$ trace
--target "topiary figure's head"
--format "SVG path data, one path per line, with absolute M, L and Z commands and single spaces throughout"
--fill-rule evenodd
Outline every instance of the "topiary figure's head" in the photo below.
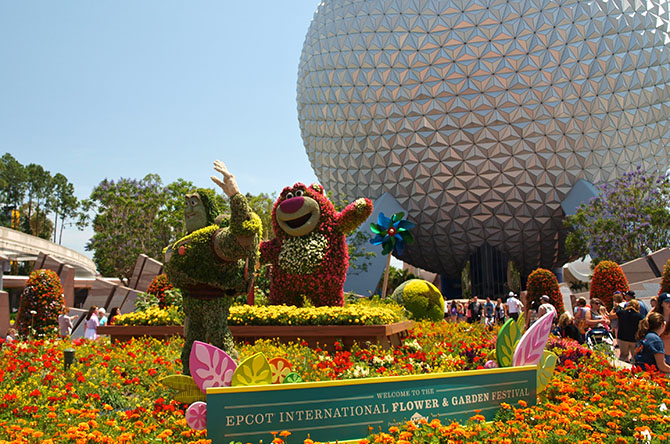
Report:
M 216 223 L 216 219 L 220 212 L 220 210 L 216 202 L 214 191 L 207 189 L 199 188 L 190 193 L 185 195 L 185 200 L 186 206 L 184 212 L 185 224 L 187 232 L 190 233 L 197 230 Z
M 427 281 L 420 279 L 411 279 L 398 286 L 392 294 L 392 298 L 399 304 L 405 307 L 412 319 L 419 320 L 425 319 L 435 321 L 441 321 L 444 317 L 444 300 L 439 290 L 432 284 Z
M 274 205 L 272 213 L 273 229 L 278 238 L 305 236 L 325 226 L 332 226 L 336 218 L 336 211 L 333 204 L 324 194 L 322 185 L 316 184 L 308 186 L 301 183 L 297 183 L 290 187 L 284 188 Z

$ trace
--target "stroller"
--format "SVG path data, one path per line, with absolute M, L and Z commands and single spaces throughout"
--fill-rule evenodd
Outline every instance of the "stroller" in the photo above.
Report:
M 596 327 L 587 331 L 585 335 L 585 341 L 587 345 L 590 349 L 594 349 L 601 344 L 605 344 L 599 347 L 603 347 L 608 351 L 614 353 L 615 349 L 614 344 L 614 339 L 612 335 L 609 330 L 603 327 Z

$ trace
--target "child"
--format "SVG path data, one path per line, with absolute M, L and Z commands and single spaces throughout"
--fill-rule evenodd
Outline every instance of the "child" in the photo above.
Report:
M 13 342 L 17 339 L 17 330 L 13 329 L 15 328 L 9 328 L 7 334 L 5 341 L 7 344 L 11 344 Z

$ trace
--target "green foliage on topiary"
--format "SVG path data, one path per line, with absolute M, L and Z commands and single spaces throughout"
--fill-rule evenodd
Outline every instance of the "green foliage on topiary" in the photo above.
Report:
M 658 295 L 660 296 L 660 294 L 665 293 L 669 293 L 670 291 L 670 260 L 668 260 L 665 265 L 664 268 L 662 278 Z
M 432 284 L 424 280 L 418 279 L 413 279 L 400 284 L 393 293 L 392 298 L 409 312 L 412 319 L 419 320 L 427 319 L 425 320 L 439 321 L 444 318 L 444 300 L 439 290 Z
M 540 304 L 540 299 L 542 295 L 546 295 L 550 297 L 550 302 L 556 309 L 558 314 L 564 313 L 564 306 L 557 278 L 549 269 L 538 268 L 529 275 L 527 283 L 528 298 L 528 302 L 532 302 L 534 301 Z
M 590 298 L 598 298 L 602 300 L 608 310 L 612 308 L 613 303 L 612 298 L 614 292 L 617 291 L 624 293 L 629 290 L 628 281 L 622 269 L 615 261 L 603 260 L 595 267 L 591 283 Z
M 58 330 L 58 317 L 63 311 L 65 304 L 62 285 L 57 274 L 50 270 L 41 269 L 31 273 L 21 296 L 19 310 L 16 321 L 16 327 L 20 335 L 25 336 L 29 335 L 32 329 L 36 335 L 56 334 Z
M 215 233 L 219 229 L 219 225 L 212 225 L 191 233 L 180 240 L 172 247 L 170 260 L 166 262 L 165 269 L 174 285 L 184 291 L 202 284 L 223 290 L 233 290 L 231 296 L 240 293 L 246 292 L 247 284 L 245 277 L 245 261 L 241 259 L 229 262 L 223 262 L 216 257 L 214 251 L 211 247 L 211 240 Z

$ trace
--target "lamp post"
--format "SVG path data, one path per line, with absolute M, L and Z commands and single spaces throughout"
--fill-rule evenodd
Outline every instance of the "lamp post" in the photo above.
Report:
M 64 360 L 63 358 L 64 366 L 64 370 L 67 370 L 74 361 L 75 357 L 75 350 L 72 348 L 68 348 L 64 350 L 63 349 Z

